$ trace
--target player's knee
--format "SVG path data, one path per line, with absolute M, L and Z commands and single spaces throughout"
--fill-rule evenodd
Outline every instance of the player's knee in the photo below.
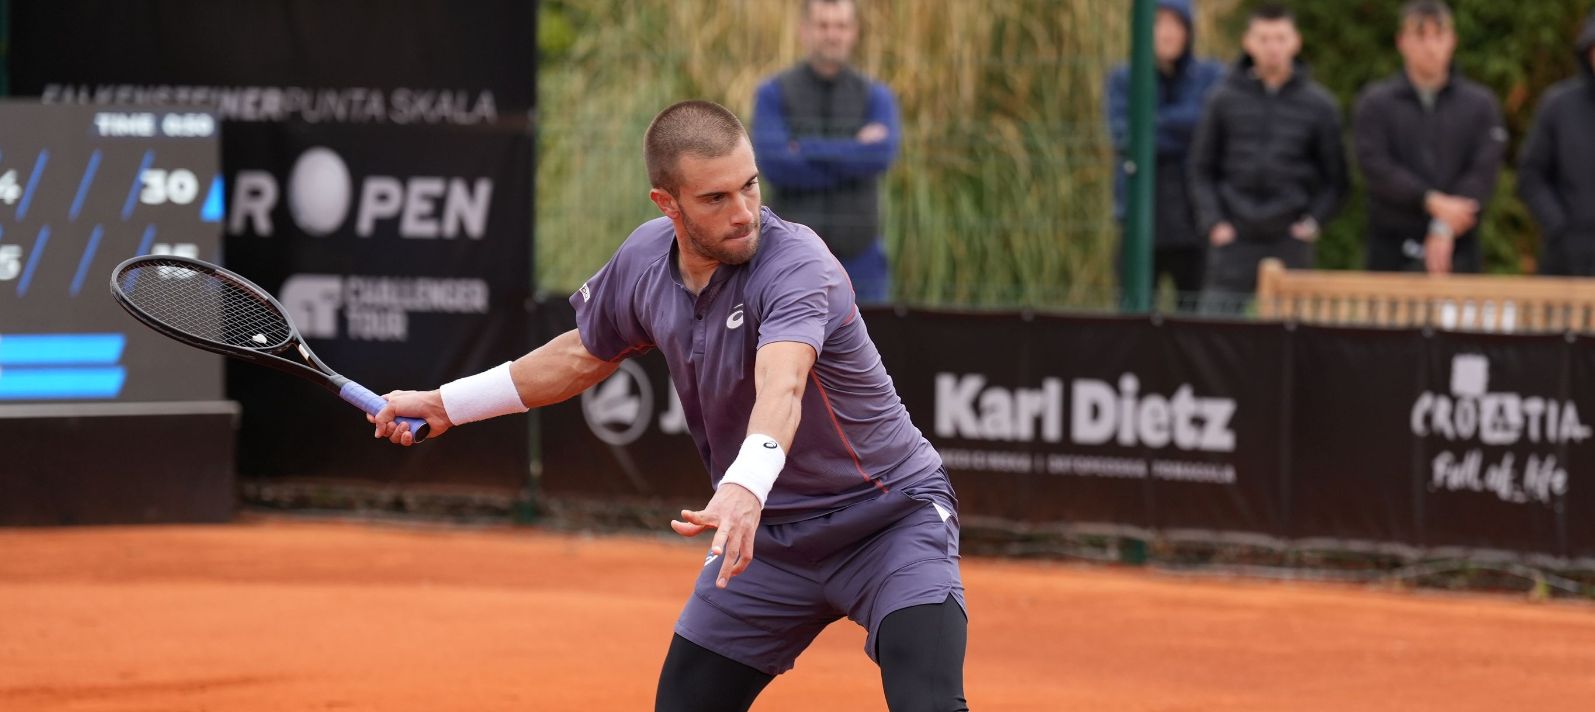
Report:
M 889 708 L 894 712 L 966 712 L 968 708 L 963 693 L 963 664 L 967 630 L 967 622 L 961 607 L 950 595 L 943 603 L 912 607 L 889 614 L 877 632 L 876 651 L 881 668 L 883 685 Z
M 689 641 L 679 635 L 675 635 L 662 668 L 656 693 L 655 712 L 745 712 L 773 676 L 723 657 Z

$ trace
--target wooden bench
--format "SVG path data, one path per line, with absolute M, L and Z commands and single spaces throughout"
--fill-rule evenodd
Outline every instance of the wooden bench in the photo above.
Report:
M 1407 327 L 1432 327 L 1437 329 L 1510 333 L 1557 332 L 1595 332 L 1595 279 L 1528 276 L 1482 275 L 1451 275 L 1436 278 L 1425 274 L 1303 270 L 1287 270 L 1279 260 L 1269 259 L 1260 264 L 1257 306 L 1259 318 L 1307 323 Z

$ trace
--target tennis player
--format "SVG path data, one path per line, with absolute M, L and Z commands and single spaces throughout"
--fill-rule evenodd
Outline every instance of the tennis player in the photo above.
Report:
M 652 120 L 644 140 L 651 199 L 664 215 L 636 228 L 608 263 L 571 297 L 579 326 L 516 360 L 428 391 L 394 391 L 374 421 L 376 435 L 409 446 L 411 434 L 393 424 L 395 414 L 427 419 L 433 438 L 458 425 L 563 401 L 602 381 L 627 357 L 657 348 L 664 353 L 691 432 L 716 491 L 705 507 L 670 523 L 675 532 L 688 537 L 715 530 L 707 560 L 679 619 L 659 680 L 655 709 L 661 712 L 745 711 L 773 677 L 786 671 L 823 628 L 844 616 L 867 629 L 866 652 L 881 669 L 885 697 L 892 712 L 968 710 L 961 688 L 967 620 L 959 566 L 957 502 L 938 454 L 911 422 L 860 316 L 844 272 L 816 233 L 763 208 L 754 152 L 739 118 L 715 103 L 688 100 L 668 107 Z

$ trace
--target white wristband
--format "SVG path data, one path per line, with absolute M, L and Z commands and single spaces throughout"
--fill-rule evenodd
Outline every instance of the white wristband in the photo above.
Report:
M 750 434 L 745 440 L 735 460 L 720 481 L 720 486 L 730 483 L 745 487 L 755 495 L 762 506 L 784 466 L 786 456 L 775 439 L 763 434 Z
M 528 408 L 522 403 L 510 371 L 510 363 L 506 362 L 498 366 L 478 374 L 455 380 L 443 385 L 440 390 L 445 412 L 452 424 L 458 425 L 503 415 L 527 412 Z

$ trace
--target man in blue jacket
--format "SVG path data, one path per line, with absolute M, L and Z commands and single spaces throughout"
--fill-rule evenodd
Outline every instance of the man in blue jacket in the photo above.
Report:
M 1157 64 L 1155 231 L 1153 255 L 1154 285 L 1167 274 L 1179 294 L 1179 309 L 1190 310 L 1201 290 L 1205 264 L 1205 241 L 1197 230 L 1187 190 L 1185 166 L 1189 147 L 1209 91 L 1220 81 L 1225 68 L 1220 62 L 1193 57 L 1194 21 L 1191 0 L 1160 0 L 1154 28 L 1154 52 Z M 1129 148 L 1129 66 L 1121 65 L 1110 73 L 1107 84 L 1109 129 L 1118 160 L 1115 179 L 1115 218 L 1124 224 L 1127 179 L 1125 171 Z
M 901 132 L 897 107 L 890 89 L 849 66 L 860 28 L 854 0 L 806 0 L 799 33 L 807 55 L 799 64 L 770 78 L 757 89 L 751 133 L 762 182 L 770 205 L 788 220 L 813 228 L 845 268 L 859 303 L 885 302 L 888 296 L 888 266 L 881 227 L 879 182 L 897 153 Z

